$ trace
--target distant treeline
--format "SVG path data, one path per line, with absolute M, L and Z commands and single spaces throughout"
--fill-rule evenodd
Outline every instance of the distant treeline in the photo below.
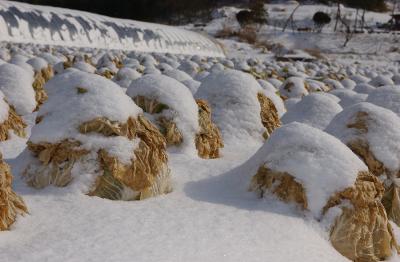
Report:
M 152 22 L 177 23 L 184 23 L 193 21 L 199 18 L 207 20 L 210 16 L 213 9 L 225 5 L 238 5 L 245 6 L 251 2 L 257 1 L 266 2 L 270 2 L 267 0 L 16 0 L 16 1 L 42 5 L 47 5 L 82 10 L 97 13 L 114 17 L 125 18 Z M 351 6 L 369 10 L 383 11 L 386 6 L 384 0 L 318 0 L 314 2 L 320 2 L 329 4 L 333 4 L 339 2 Z M 308 0 L 297 0 L 300 2 L 311 2 Z
M 211 10 L 219 6 L 226 4 L 246 3 L 246 0 L 195 0 L 17 0 L 15 1 L 41 5 L 47 5 L 87 11 L 115 17 L 155 22 L 165 22 L 170 23 L 185 22 L 183 20 L 189 20 L 200 17 L 204 17 L 205 19 L 211 14 Z

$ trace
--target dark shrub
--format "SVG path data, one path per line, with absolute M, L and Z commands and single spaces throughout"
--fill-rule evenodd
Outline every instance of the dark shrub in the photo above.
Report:
M 316 12 L 313 17 L 313 20 L 315 24 L 316 29 L 319 31 L 321 31 L 323 27 L 331 22 L 331 20 L 330 16 L 326 13 L 319 11 L 320 12 Z
M 243 11 L 239 11 L 236 15 L 236 17 L 240 25 L 243 27 L 247 25 L 252 23 L 253 21 L 253 13 L 251 11 L 245 10 L 241 10 Z

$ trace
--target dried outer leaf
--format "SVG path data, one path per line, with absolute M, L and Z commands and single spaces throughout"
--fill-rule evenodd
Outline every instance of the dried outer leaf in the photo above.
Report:
M 306 210 L 308 206 L 307 198 L 305 194 L 305 191 L 302 185 L 296 181 L 294 177 L 289 174 L 285 172 L 281 172 L 275 171 L 265 166 L 261 166 L 258 170 L 255 176 L 253 176 L 250 186 L 250 191 L 255 191 L 261 198 L 268 192 L 269 192 L 275 195 L 281 200 L 285 202 L 293 202 L 299 205 L 302 209 Z
M 348 147 L 363 160 L 370 170 L 374 175 L 379 176 L 386 173 L 386 169 L 383 163 L 378 160 L 374 155 L 369 148 L 368 142 L 363 137 L 363 135 L 368 133 L 368 127 L 367 122 L 369 117 L 367 112 L 359 111 L 356 115 L 353 122 L 347 124 L 347 128 L 356 129 L 360 135 L 359 138 L 347 143 Z
M 174 146 L 180 145 L 183 141 L 183 137 L 180 131 L 177 127 L 175 122 L 162 116 L 157 119 L 157 123 L 160 127 L 160 131 L 164 136 L 166 140 L 167 146 L 169 146 L 176 145 Z
M 382 203 L 385 208 L 385 209 L 390 220 L 391 220 L 399 226 L 400 226 L 400 188 L 394 183 L 392 183 L 386 190 L 382 199 Z
M 199 100 L 196 100 L 199 110 L 199 120 L 200 132 L 196 134 L 195 143 L 198 151 L 198 155 L 202 158 L 208 159 L 212 159 L 220 157 L 219 149 L 223 147 L 222 137 L 218 128 L 212 121 L 211 116 L 211 109 L 205 100 Z
M 81 87 L 76 87 L 78 95 L 79 94 L 84 94 L 88 92 L 89 91 L 85 88 Z
M 351 206 L 347 205 L 341 206 L 343 212 L 336 219 L 331 228 L 330 239 L 336 250 L 346 257 L 354 261 L 377 261 L 385 259 L 391 256 L 393 249 L 399 249 L 386 213 L 381 201 L 384 192 L 384 188 L 381 182 L 374 176 L 367 172 L 360 172 L 355 182 L 354 186 L 337 193 L 330 198 L 321 213 L 325 214 L 330 208 L 341 205 L 345 201 L 351 202 Z M 307 209 L 307 200 L 303 186 L 297 182 L 290 174 L 283 172 L 279 172 L 272 170 L 267 167 L 261 166 L 256 174 L 253 178 L 250 186 L 250 190 L 255 191 L 261 196 L 267 192 L 271 192 L 280 199 L 286 202 L 293 202 L 299 205 L 303 209 Z
M 96 74 L 97 74 L 104 77 L 108 79 L 112 79 L 114 77 L 115 73 L 109 70 L 104 70 L 104 71 L 100 73 L 101 72 L 96 72 Z
M 85 155 L 89 153 L 87 150 L 77 148 L 81 145 L 79 141 L 68 140 L 64 140 L 55 144 L 47 143 L 35 144 L 29 141 L 27 142 L 28 148 L 39 161 L 40 162 L 39 166 L 30 166 L 24 171 L 23 176 L 29 185 L 36 188 L 42 188 L 51 185 L 63 187 L 69 184 L 72 180 L 71 171 L 75 163 Z
M 92 132 L 101 134 L 108 137 L 111 136 L 127 136 L 126 131 L 127 133 L 127 126 L 116 121 L 111 121 L 106 118 L 102 117 L 101 117 L 82 123 L 79 127 L 79 132 L 83 134 L 91 133 Z
M 94 132 L 106 136 L 124 136 L 131 140 L 136 138 L 140 139 L 139 146 L 132 154 L 132 159 L 130 164 L 124 164 L 115 157 L 111 156 L 104 149 L 97 151 L 99 166 L 102 174 L 97 179 L 89 195 L 101 197 L 116 200 L 125 200 L 142 199 L 160 194 L 171 192 L 170 175 L 170 171 L 167 165 L 166 143 L 164 138 L 155 126 L 142 116 L 138 116 L 137 119 L 129 118 L 126 123 L 120 123 L 103 118 L 97 118 L 84 123 L 79 127 L 79 131 L 84 134 Z M 71 171 L 75 163 L 90 152 L 79 148 L 81 142 L 70 140 L 65 140 L 56 144 L 45 143 L 35 144 L 28 142 L 28 148 L 36 156 L 40 163 L 39 167 L 34 168 L 30 167 L 25 171 L 24 175 L 30 185 L 40 188 L 52 184 L 58 186 L 65 186 L 72 180 Z
M 156 114 L 160 113 L 164 110 L 165 110 L 169 109 L 168 105 L 161 103 L 154 99 L 149 99 L 144 96 L 138 96 L 134 98 L 133 97 L 134 102 L 140 107 L 142 108 L 144 112 L 151 114 Z
M 39 144 L 35 144 L 29 141 L 27 143 L 28 149 L 40 160 L 42 164 L 47 165 L 51 163 L 60 164 L 69 160 L 76 160 L 80 158 L 80 157 L 89 153 L 87 150 L 78 148 L 82 144 L 78 141 L 70 140 L 67 139 L 55 144 L 44 142 Z
M 183 142 L 183 137 L 180 131 L 172 120 L 167 118 L 163 116 L 157 117 L 157 124 L 159 127 L 160 131 L 164 136 L 166 140 L 168 146 L 179 145 Z M 133 98 L 134 102 L 140 107 L 142 108 L 144 112 L 151 114 L 159 114 L 164 110 L 169 109 L 168 105 L 163 104 L 154 99 L 149 99 L 143 96 L 138 96 Z
M 39 72 L 35 72 L 34 81 L 32 85 L 35 92 L 35 99 L 38 105 L 39 106 L 43 104 L 48 98 L 47 94 L 45 91 L 44 87 L 45 83 L 49 80 L 54 76 L 54 72 L 52 67 L 49 65 L 48 67 L 44 68 L 40 71 Z
M 130 118 L 126 124 L 129 132 L 125 134 L 132 139 L 137 137 L 141 140 L 138 147 L 134 152 L 130 165 L 124 165 L 115 157 L 111 156 L 104 150 L 98 151 L 98 156 L 103 175 L 99 177 L 93 190 L 88 194 L 113 199 L 122 199 L 126 200 L 137 199 L 142 199 L 153 196 L 170 192 L 171 191 L 170 176 L 170 172 L 167 166 L 168 157 L 167 159 L 165 140 L 158 130 L 147 120 L 143 116 L 139 116 L 137 120 Z M 132 192 L 127 194 L 126 192 Z
M 43 79 L 44 77 L 45 82 L 49 81 L 54 75 L 54 71 L 51 65 L 46 66 L 48 67 L 42 69 L 41 72 Z
M 367 172 L 360 172 L 354 186 L 336 194 L 329 200 L 324 208 L 324 213 L 330 208 L 338 205 L 344 201 L 348 201 L 352 204 L 352 208 L 347 206 L 342 207 L 342 214 L 336 218 L 334 225 L 332 227 L 330 237 L 332 244 L 341 254 L 354 261 L 377 261 L 384 260 L 390 257 L 393 249 L 399 250 L 392 228 L 390 224 L 385 210 L 381 202 L 384 191 L 382 183 L 374 176 Z
M 85 54 L 84 55 L 84 59 L 85 63 L 89 64 L 93 66 L 95 66 L 93 62 L 92 61 L 91 57 L 89 55 Z
M 15 222 L 17 215 L 21 215 L 27 213 L 27 208 L 22 198 L 15 193 L 11 188 L 12 180 L 12 176 L 10 168 L 2 159 L 0 155 L 0 215 L 0 231 L 7 230 Z
M 68 57 L 68 60 L 64 62 L 63 61 L 63 65 L 64 69 L 67 69 L 72 67 L 74 62 L 70 59 Z
M 5 141 L 9 139 L 9 132 L 11 131 L 13 132 L 20 137 L 26 137 L 25 129 L 27 126 L 21 117 L 16 113 L 14 108 L 11 106 L 9 106 L 9 112 L 7 120 L 0 124 L 0 141 Z
M 355 116 L 354 122 L 347 124 L 347 127 L 350 128 L 357 129 L 361 135 L 362 134 L 368 133 L 368 127 L 367 123 L 368 119 L 369 116 L 367 112 L 359 111 Z
M 114 58 L 112 61 L 118 69 L 123 68 L 121 67 L 125 67 L 124 66 L 123 62 L 119 59 L 118 58 Z
M 263 94 L 258 92 L 257 96 L 261 107 L 261 111 L 260 114 L 263 126 L 267 129 L 267 131 L 264 136 L 267 139 L 272 133 L 275 129 L 280 127 L 281 126 L 281 122 L 279 118 L 278 112 L 273 102 L 267 97 Z
M 369 145 L 364 141 L 360 139 L 358 139 L 347 143 L 347 144 L 350 149 L 361 158 L 368 167 L 371 172 L 376 176 L 379 176 L 386 173 L 386 169 L 383 163 L 376 159 L 376 158 L 369 148 Z
M 123 199 L 123 192 L 125 189 L 124 185 L 117 179 L 113 176 L 110 170 L 108 170 L 107 165 L 102 165 L 103 171 L 103 175 L 100 176 L 96 181 L 94 188 L 88 195 L 93 196 L 99 196 L 97 197 L 113 200 L 119 200 Z

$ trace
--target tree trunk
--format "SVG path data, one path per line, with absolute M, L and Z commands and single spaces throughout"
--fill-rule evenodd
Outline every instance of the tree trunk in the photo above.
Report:
M 292 23 L 292 29 L 293 27 L 293 18 L 294 14 L 300 6 L 302 4 L 298 4 L 295 9 L 294 9 L 289 17 L 285 23 L 284 28 L 283 26 L 282 32 L 286 32 L 285 31 L 287 27 L 290 22 Z
M 365 20 L 365 15 L 366 9 L 363 9 L 363 12 L 361 20 L 361 30 L 365 29 L 364 28 Z
M 356 31 L 357 30 L 357 26 L 358 18 L 359 9 L 357 7 L 356 11 L 356 15 L 355 20 L 354 27 L 353 31 Z
M 335 23 L 334 32 L 336 32 L 338 23 L 340 19 L 341 15 L 340 2 L 338 2 L 337 5 L 336 21 Z

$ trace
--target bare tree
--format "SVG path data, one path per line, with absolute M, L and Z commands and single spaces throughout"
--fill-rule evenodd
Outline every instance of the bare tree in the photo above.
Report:
M 337 1 L 337 9 L 336 16 L 335 20 L 336 19 L 334 28 L 334 32 L 336 32 L 339 20 L 340 20 L 341 16 L 341 1 L 337 0 L 336 3 Z
M 295 13 L 301 5 L 301 4 L 300 2 L 292 12 L 289 17 L 286 21 L 284 26 L 282 30 L 282 32 L 285 32 L 286 29 L 289 24 L 289 22 L 292 26 L 292 29 L 294 29 L 294 22 L 293 18 Z

